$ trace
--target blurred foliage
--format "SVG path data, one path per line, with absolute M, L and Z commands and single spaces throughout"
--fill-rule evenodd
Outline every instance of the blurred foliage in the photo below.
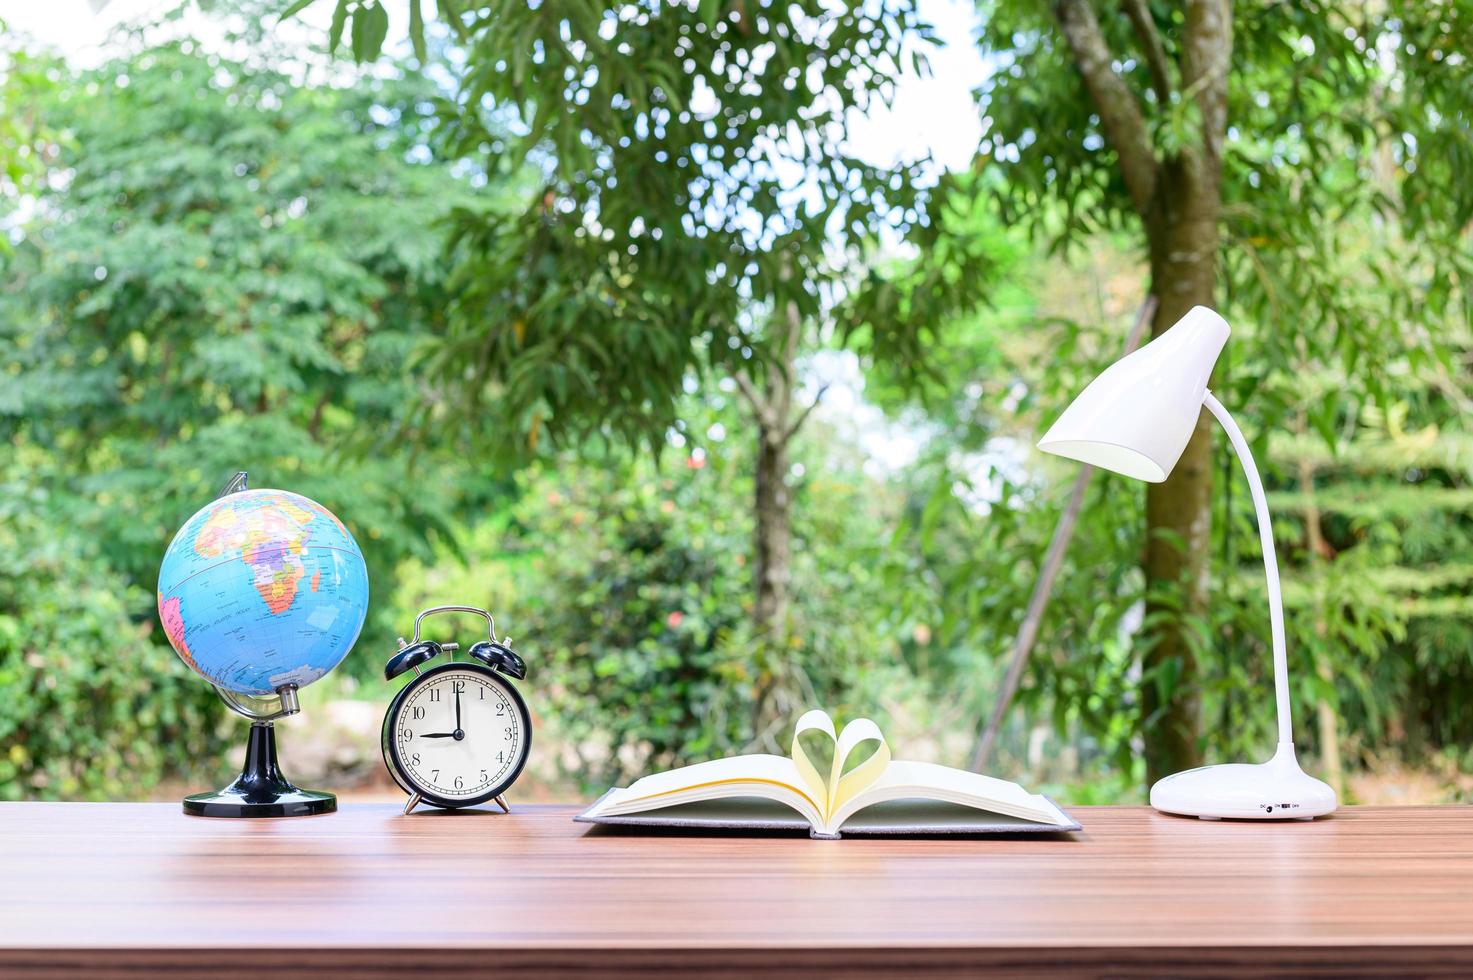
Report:
M 1334 708 L 1361 762 L 1389 747 L 1413 763 L 1445 746 L 1464 746 L 1473 740 L 1473 718 L 1466 709 L 1473 687 L 1473 568 L 1465 559 L 1473 548 L 1473 457 L 1468 426 L 1472 389 L 1464 370 L 1457 379 L 1402 377 L 1400 398 L 1388 412 L 1372 406 L 1343 426 L 1330 453 L 1317 452 L 1306 437 L 1287 434 L 1270 441 L 1270 458 L 1286 478 L 1269 503 L 1294 533 L 1288 558 L 1295 568 L 1285 598 L 1302 658 L 1320 669 L 1297 677 L 1306 704 L 1321 700 Z M 1473 345 L 1464 333 L 1460 361 L 1469 364 Z M 1335 382 L 1324 377 L 1309 380 L 1308 388 Z
M 1410 400 L 1415 423 L 1458 432 L 1465 425 L 1473 258 L 1467 234 L 1473 184 L 1460 176 L 1473 158 L 1467 50 L 1473 42 L 1473 6 L 1413 1 L 1361 8 L 1326 3 L 1234 5 L 1217 267 L 1222 309 L 1235 328 L 1213 384 L 1248 432 L 1262 465 L 1270 432 L 1309 432 L 1337 457 L 1356 453 L 1361 420 Z M 919 484 L 911 529 L 927 557 L 916 564 L 957 583 L 995 575 L 999 551 L 1024 563 L 1012 588 L 948 592 L 937 611 L 989 660 L 1005 654 L 1072 475 L 1021 448 L 1119 351 L 1146 272 L 1138 208 L 1057 19 L 1063 5 L 997 0 L 982 4 L 981 48 L 997 63 L 977 93 L 989 125 L 972 172 L 942 182 L 929 203 L 938 220 L 911 233 L 912 257 L 874 270 L 850 303 L 875 322 L 902 321 L 949 341 L 930 364 L 936 380 L 918 399 L 903 393 L 884 402 L 898 419 L 919 408 L 940 427 L 921 456 L 935 482 Z M 1138 487 L 1098 474 L 1024 685 L 1023 704 L 1102 749 L 1112 765 L 1124 766 L 1152 736 L 1153 717 L 1128 720 L 1144 686 L 1185 702 L 1195 694 L 1169 662 L 1142 676 L 1138 664 L 1168 617 L 1179 623 L 1202 666 L 1197 683 L 1207 699 L 1201 740 L 1214 759 L 1254 751 L 1266 734 L 1259 689 L 1242 683 L 1261 679 L 1262 594 L 1215 595 L 1202 617 L 1187 613 L 1178 589 L 1151 588 L 1121 569 L 1139 561 L 1146 541 Z M 1322 593 L 1320 613 L 1307 624 L 1290 620 L 1291 644 L 1338 681 L 1301 669 L 1293 675 L 1308 703 L 1368 688 L 1367 659 L 1398 646 L 1406 612 L 1355 571 L 1402 560 L 1394 549 L 1343 554 L 1342 591 Z M 1187 152 L 1203 125 L 1197 100 L 1174 76 L 1190 24 L 1172 5 L 1140 4 L 1145 30 L 1122 11 L 1097 14 L 1113 74 L 1144 121 L 1157 164 Z M 1020 297 L 990 288 L 991 310 L 959 314 L 943 286 L 957 276 L 956 248 L 989 244 L 1033 242 L 1032 269 L 1062 257 L 1053 281 Z M 1361 516 L 1389 533 L 1410 513 L 1460 512 L 1467 476 L 1442 471 L 1373 479 L 1335 468 L 1336 493 L 1361 495 Z M 1254 529 L 1237 465 L 1219 439 L 1222 474 L 1217 481 L 1214 536 L 1214 577 L 1253 579 Z M 1099 260 L 1100 250 L 1135 259 L 1131 285 L 1103 305 L 1065 282 Z M 1408 701 L 1394 710 L 1384 690 L 1375 716 L 1410 712 L 1423 699 L 1398 678 Z M 952 569 L 935 543 L 973 541 Z M 1299 478 L 1289 459 L 1266 474 L 1281 487 Z M 1374 713 L 1361 713 L 1351 722 L 1354 737 L 1383 738 L 1363 727 Z M 1303 742 L 1313 747 L 1309 710 L 1299 711 Z M 1141 623 L 1139 603 L 1149 597 L 1157 611 Z M 1457 618 L 1454 602 L 1443 595 L 1436 608 Z M 979 482 L 989 507 L 975 507 Z M 1445 622 L 1434 635 L 1460 635 Z M 1171 77 L 1153 79 L 1153 62 Z
M 23 47 L 9 30 L 4 20 L 0 18 L 0 219 L 5 219 L 7 210 L 23 195 L 29 193 L 46 171 L 48 149 L 57 137 L 41 114 L 40 105 L 54 90 L 58 76 L 48 59 L 37 57 Z M 7 253 L 11 245 L 8 236 L 0 235 L 0 257 Z
M 410 408 L 442 392 L 435 379 L 404 371 L 418 344 L 438 328 L 446 300 L 442 233 L 435 220 L 471 191 L 425 148 L 434 89 L 423 81 L 390 81 L 347 89 L 299 85 L 284 54 L 241 63 L 200 51 L 189 42 L 138 43 L 131 55 L 60 83 L 43 107 L 45 119 L 66 137 L 54 166 L 67 176 L 40 193 L 5 272 L 0 301 L 0 428 L 15 445 L 43 450 L 50 467 L 27 475 L 50 486 L 54 521 L 96 542 L 100 555 L 133 582 L 151 585 L 159 556 L 173 531 L 237 469 L 247 469 L 256 486 L 283 486 L 307 494 L 341 515 L 365 549 L 376 588 L 392 582 L 396 565 L 449 531 L 458 499 L 496 496 L 503 479 L 449 478 L 457 462 L 426 439 L 418 455 L 384 451 L 411 437 Z M 421 467 L 447 478 L 419 479 Z
M 343 667 L 362 698 L 388 700 L 378 670 L 417 610 L 438 601 L 486 603 L 527 658 L 540 761 L 586 792 L 662 767 L 780 742 L 753 701 L 772 698 L 775 718 L 810 703 L 881 719 L 905 756 L 961 764 L 989 701 L 1075 469 L 1038 458 L 1028 447 L 1047 419 L 1118 352 L 1141 297 L 1142 261 L 1111 211 L 1116 195 L 1087 117 L 1055 103 L 1077 85 L 1027 22 L 1001 50 L 1012 3 L 988 29 L 1001 67 L 990 97 L 1000 144 L 975 170 L 925 182 L 834 153 L 845 107 L 886 96 L 896 64 L 928 43 L 905 4 L 892 23 L 845 14 L 826 35 L 798 37 L 773 6 L 690 5 L 514 4 L 470 11 L 439 3 L 451 46 L 476 54 L 452 91 L 390 65 L 352 76 L 251 33 L 224 55 L 152 29 L 124 39 L 118 58 L 88 72 L 31 54 L 0 81 L 0 107 L 27 126 L 40 168 L 2 186 L 11 253 L 0 259 L 0 427 L 7 453 L 0 539 L 0 796 L 120 797 L 210 767 L 240 729 L 162 642 L 150 594 L 168 537 L 235 470 L 315 497 L 344 519 L 368 554 L 375 601 L 362 641 Z M 1468 113 L 1442 57 L 1386 59 L 1401 75 L 1363 135 L 1330 114 L 1336 72 L 1368 86 L 1333 37 L 1330 76 L 1304 72 L 1303 40 L 1322 29 L 1282 6 L 1246 9 L 1227 268 L 1235 333 L 1220 380 L 1266 471 L 1284 571 L 1298 732 L 1307 748 L 1323 749 L 1316 708 L 1329 705 L 1350 766 L 1393 752 L 1472 766 L 1473 638 L 1473 445 L 1464 238 L 1448 230 L 1467 189 L 1452 178 Z M 1097 474 L 994 770 L 1045 784 L 1073 800 L 1114 801 L 1140 784 L 1140 721 L 1141 670 L 1143 498 L 1137 483 Z M 793 299 L 811 330 L 794 368 L 807 395 L 840 363 L 864 397 L 822 404 L 792 450 L 792 623 L 777 648 L 750 635 L 754 427 L 729 374 L 764 369 L 767 321 Z M 1226 457 L 1218 483 L 1212 615 L 1196 624 L 1212 758 L 1261 756 L 1272 736 L 1260 557 L 1243 479 Z M 377 57 L 389 4 L 344 5 L 342 43 L 364 62 Z M 1453 4 L 1442 29 L 1413 23 L 1404 39 L 1433 53 L 1466 22 Z M 497 445 L 532 459 L 518 471 L 487 462 Z M 790 170 L 816 167 L 811 201 Z M 1414 118 L 1419 84 L 1437 117 Z
M 1468 428 L 1473 340 L 1465 324 L 1451 318 L 1433 327 L 1455 370 L 1407 351 L 1384 367 L 1398 398 L 1387 411 L 1370 402 L 1339 421 L 1331 443 L 1307 419 L 1328 388 L 1348 387 L 1339 365 L 1300 371 L 1292 392 L 1284 369 L 1284 402 L 1244 397 L 1233 409 L 1257 437 L 1283 575 L 1297 742 L 1323 753 L 1331 736 L 1353 767 L 1393 754 L 1413 765 L 1440 748 L 1473 739 L 1468 639 L 1473 620 L 1466 553 L 1473 544 L 1473 479 Z M 938 623 L 936 645 L 955 651 L 956 676 L 1006 656 L 1076 470 L 1031 452 L 1027 445 L 1062 403 L 1117 355 L 1139 296 L 1139 274 L 1126 246 L 1097 237 L 1086 261 L 1033 258 L 1021 267 L 1012 301 L 955 324 L 962 351 L 986 350 L 986 357 L 938 358 L 939 382 L 924 405 L 929 437 L 907 479 L 911 497 L 892 549 L 896 586 L 926 575 L 936 587 L 899 593 L 922 619 Z M 1145 586 L 1136 564 L 1144 518 L 1139 483 L 1096 472 L 1011 719 L 1000 764 L 1050 772 L 1049 751 L 1069 752 L 1068 766 L 1107 780 L 1135 766 L 1142 734 L 1135 714 L 1140 683 L 1173 683 L 1140 676 L 1137 657 Z M 1192 628 L 1202 652 L 1206 752 L 1214 762 L 1259 757 L 1273 741 L 1273 710 L 1264 577 L 1251 502 L 1239 467 L 1224 448 L 1217 488 L 1211 613 Z M 1260 376 L 1258 326 L 1238 321 L 1224 388 L 1233 391 L 1238 370 Z M 897 419 L 917 411 L 918 401 L 904 395 L 886 403 Z M 1318 706 L 1326 704 L 1336 722 L 1328 732 L 1316 724 Z M 931 664 L 934 683 L 947 684 L 944 658 Z M 1078 326 L 1085 311 L 1102 326 Z
M 0 798 L 130 798 L 162 778 L 208 767 L 223 745 L 216 731 L 219 713 L 213 694 L 153 634 L 153 595 L 108 565 L 89 541 L 56 528 L 46 492 L 11 473 L 0 487 L 0 697 L 8 707 L 0 716 Z
M 342 89 L 301 85 L 302 64 L 258 47 L 249 61 L 233 61 L 180 41 L 138 35 L 122 39 L 127 53 L 95 70 L 77 73 L 54 61 L 43 68 L 58 84 L 33 98 L 58 139 L 48 147 L 55 177 L 32 188 L 25 220 L 0 274 L 0 427 L 13 453 L 6 477 L 37 489 L 33 519 L 49 526 L 80 580 L 85 560 L 108 570 L 93 589 L 126 582 L 105 614 L 156 618 L 126 595 L 152 589 L 160 556 L 172 533 L 238 469 L 249 470 L 255 486 L 284 486 L 317 499 L 343 518 L 365 550 L 374 591 L 392 591 L 397 567 L 406 557 L 430 555 L 434 540 L 453 541 L 457 507 L 493 500 L 511 486 L 508 477 L 475 474 L 428 438 L 408 453 L 410 407 L 440 391 L 436 381 L 404 370 L 418 345 L 441 324 L 446 270 L 438 218 L 471 190 L 426 150 L 434 87 L 410 78 Z M 171 705 L 172 661 L 145 633 L 119 662 L 160 684 L 160 705 Z M 363 639 L 386 650 L 395 627 L 386 605 L 376 604 Z M 188 765 L 200 749 L 183 740 L 164 740 L 176 766 Z M 111 632 L 115 623 L 83 617 L 80 637 Z M 354 657 L 344 668 L 371 674 L 380 665 Z
M 772 651 L 752 637 L 747 549 L 752 533 L 750 443 L 727 434 L 742 418 L 733 394 L 719 395 L 682 406 L 688 426 L 660 463 L 622 449 L 591 459 L 563 456 L 523 471 L 517 504 L 468 530 L 463 563 L 451 558 L 411 573 L 397 602 L 406 611 L 438 601 L 486 600 L 529 661 L 529 700 L 553 757 L 551 774 L 593 792 L 652 770 L 756 747 L 780 751 L 781 729 L 760 727 L 756 696 L 766 674 L 778 674 L 769 691 L 785 723 L 802 706 L 822 702 L 843 711 L 881 712 L 910 675 L 901 654 L 911 643 L 911 624 L 895 618 L 883 567 L 886 535 L 898 500 L 885 484 L 862 473 L 857 456 L 840 446 L 807 449 L 799 458 L 794 574 L 804 587 L 794 595 L 793 625 L 783 650 Z
M 627 464 L 592 469 L 571 464 L 559 467 L 554 476 L 530 476 L 517 516 L 519 546 L 534 549 L 540 588 L 526 595 L 518 617 L 532 629 L 527 641 L 537 647 L 539 706 L 561 735 L 568 759 L 559 761 L 574 778 L 605 786 L 649 771 L 728 753 L 750 742 L 753 665 L 743 651 L 745 576 L 732 558 L 746 550 L 738 508 L 727 514 L 701 507 L 707 488 L 682 475 L 665 478 Z
M 1264 419 L 1277 423 L 1304 411 L 1312 428 L 1332 442 L 1338 423 L 1368 400 L 1392 400 L 1403 371 L 1455 367 L 1448 329 L 1473 315 L 1473 257 L 1465 236 L 1473 210 L 1473 110 L 1473 67 L 1462 53 L 1473 47 L 1473 4 L 1403 0 L 1364 8 L 1328 3 L 1233 4 L 1232 66 L 1228 76 L 1228 128 L 1223 160 L 1220 309 L 1236 324 L 1246 321 L 1257 327 L 1229 350 L 1230 407 L 1248 403 Z M 1089 247 L 1100 233 L 1133 233 L 1132 205 L 1081 79 L 1047 6 L 1021 0 L 986 3 L 982 47 L 1000 62 L 977 95 L 992 124 L 977 165 L 988 177 L 997 220 L 1024 228 L 1054 249 Z M 1138 32 L 1125 15 L 1102 19 L 1100 26 L 1151 132 L 1158 159 L 1173 152 L 1176 129 L 1195 125 L 1190 93 L 1159 99 Z M 1174 65 L 1188 25 L 1172 7 L 1146 4 L 1153 33 Z M 1304 369 L 1333 370 L 1343 383 L 1319 388 L 1315 402 L 1302 401 L 1298 379 Z
M 920 159 L 868 160 L 854 152 L 848 129 L 859 116 L 888 104 L 903 73 L 922 71 L 933 37 L 912 0 L 837 5 L 821 1 L 680 3 L 565 0 L 555 4 L 437 5 L 453 37 L 453 95 L 443 105 L 443 151 L 488 175 L 535 186 L 515 213 L 459 206 L 450 217 L 454 268 L 446 333 L 427 368 L 458 381 L 452 412 L 427 405 L 425 419 L 479 437 L 478 446 L 519 462 L 545 448 L 604 451 L 610 444 L 660 453 L 695 381 L 736 380 L 756 426 L 746 426 L 765 451 L 753 455 L 752 644 L 771 644 L 758 653 L 757 728 L 781 719 L 791 622 L 790 452 L 814 402 L 796 403 L 795 363 L 805 354 L 850 343 L 869 357 L 904 367 L 895 377 L 909 381 L 924 366 L 929 345 L 911 321 L 859 322 L 841 302 L 868 257 L 911 230 L 927 234 L 927 172 Z M 373 1 L 337 0 L 328 47 L 349 23 L 356 61 L 377 56 L 389 7 Z M 955 295 L 973 296 L 983 277 L 967 263 L 951 277 Z M 956 247 L 947 254 L 984 264 L 988 254 Z M 307 6 L 288 4 L 283 18 Z
M 761 2 L 637 3 L 565 0 L 558 3 L 437 4 L 457 46 L 456 92 L 445 108 L 446 152 L 473 161 L 486 173 L 521 180 L 530 170 L 538 187 L 514 217 L 462 206 L 452 216 L 457 263 L 447 342 L 434 361 L 437 369 L 463 379 L 464 413 L 495 447 L 524 455 L 544 438 L 560 446 L 609 437 L 656 450 L 678 416 L 688 377 L 787 370 L 780 353 L 790 310 L 804 321 L 810 350 L 853 276 L 855 255 L 928 220 L 920 161 L 878 166 L 851 153 L 845 135 L 854 114 L 887 103 L 903 70 L 922 67 L 932 35 L 910 0 L 888 0 L 866 5 Z M 354 59 L 377 58 L 384 34 L 374 24 L 404 8 L 415 18 L 421 5 L 335 0 L 329 47 L 349 24 Z M 869 345 L 902 363 L 921 364 L 926 347 L 919 336 L 888 327 L 869 336 Z M 416 20 L 408 25 L 423 49 L 424 27 Z M 308 5 L 286 4 L 284 18 Z

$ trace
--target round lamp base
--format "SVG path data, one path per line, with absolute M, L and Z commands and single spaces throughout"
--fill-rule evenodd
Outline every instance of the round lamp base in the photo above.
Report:
M 185 814 L 197 816 L 249 818 L 302 816 L 329 813 L 336 811 L 336 799 L 333 794 L 299 789 L 289 782 L 282 773 L 277 762 L 273 725 L 269 722 L 255 722 L 251 727 L 245 764 L 242 773 L 233 783 L 219 791 L 191 795 L 182 800 Z
M 1306 820 L 1332 813 L 1338 804 L 1332 787 L 1300 770 L 1292 743 L 1280 743 L 1275 755 L 1269 762 L 1258 765 L 1231 764 L 1202 767 L 1165 777 L 1153 786 L 1150 793 L 1151 806 L 1162 812 L 1211 820 L 1228 819 L 1266 820 Z

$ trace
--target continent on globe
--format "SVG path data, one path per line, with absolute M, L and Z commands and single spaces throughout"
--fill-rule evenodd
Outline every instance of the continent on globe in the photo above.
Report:
M 333 669 L 355 644 L 367 613 L 368 583 L 362 553 L 344 524 L 317 502 L 287 491 L 263 489 L 232 493 L 208 504 L 186 522 L 170 544 L 159 572 L 158 613 L 169 641 L 184 662 L 213 685 L 242 694 L 267 695 L 284 686 L 305 686 Z
M 306 529 L 316 517 L 312 511 L 288 501 L 282 501 L 275 507 L 254 513 L 248 522 L 227 496 L 215 508 L 201 528 L 195 541 L 195 550 L 201 557 L 212 558 L 230 552 L 239 552 L 242 560 L 254 570 L 254 586 L 273 615 L 285 612 L 295 599 L 297 586 L 305 572 L 301 556 L 306 538 Z M 319 505 L 316 512 L 327 514 Z
M 191 669 L 198 670 L 185 638 L 183 621 L 180 612 L 180 600 L 177 596 L 166 599 L 160 592 L 158 603 L 161 621 L 168 638 L 178 654 Z

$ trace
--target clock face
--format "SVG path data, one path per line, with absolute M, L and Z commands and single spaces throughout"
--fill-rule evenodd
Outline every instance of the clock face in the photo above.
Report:
M 386 748 L 392 739 L 391 768 L 428 802 L 444 806 L 471 806 L 500 794 L 519 775 L 530 748 L 529 713 L 514 689 L 491 671 L 462 664 L 447 664 L 425 673 L 402 691 L 386 721 Z

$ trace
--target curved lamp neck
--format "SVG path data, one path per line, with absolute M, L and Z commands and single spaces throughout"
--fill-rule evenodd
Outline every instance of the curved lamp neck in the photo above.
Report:
M 1280 584 L 1271 522 L 1262 481 L 1246 440 L 1237 424 L 1225 407 L 1208 391 L 1205 396 L 1204 405 L 1223 427 L 1245 471 L 1254 505 L 1264 561 L 1268 592 L 1279 743 L 1293 743 L 1293 735 L 1287 669 L 1285 632 Z

